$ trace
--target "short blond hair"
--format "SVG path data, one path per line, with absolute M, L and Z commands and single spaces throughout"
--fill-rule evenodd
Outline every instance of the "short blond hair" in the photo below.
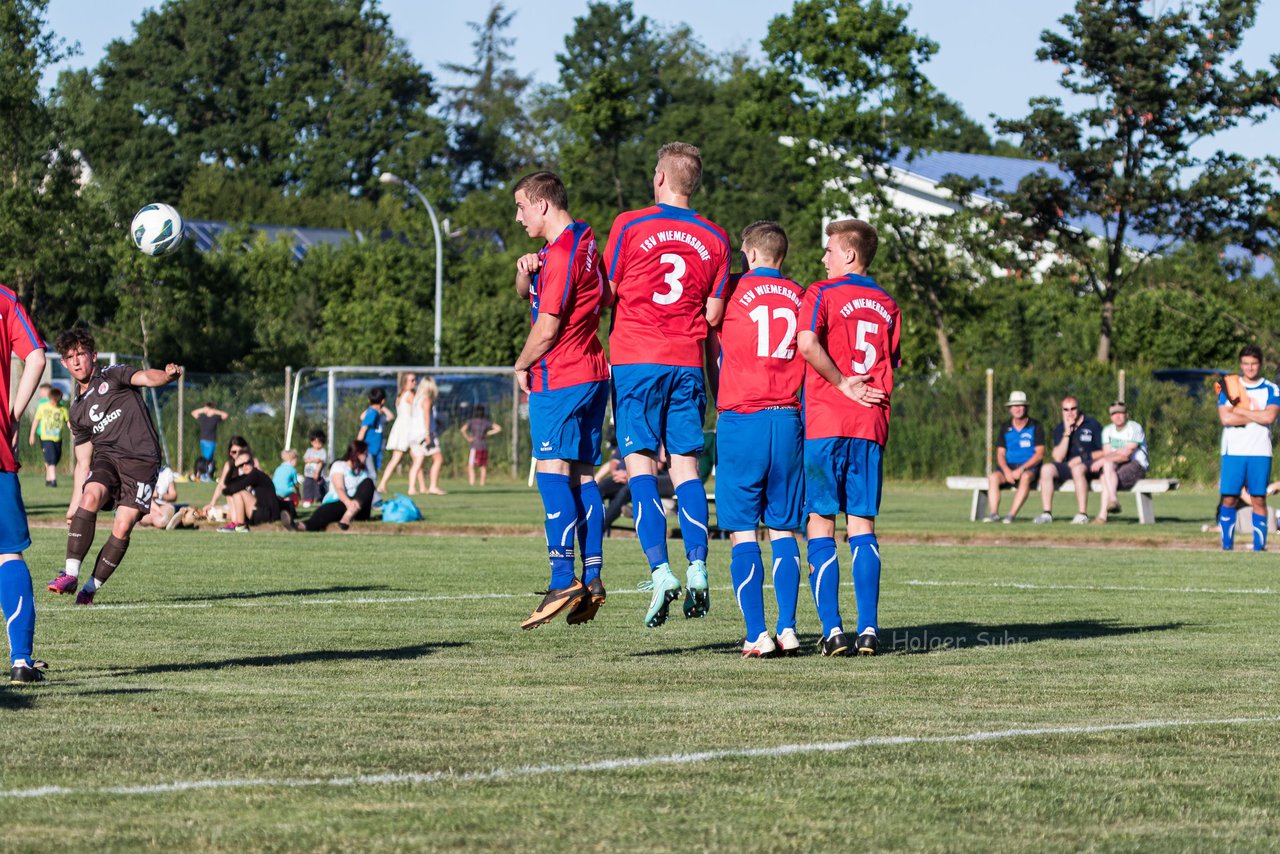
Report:
M 691 195 L 699 186 L 702 175 L 702 162 L 699 149 L 691 144 L 675 141 L 664 145 L 658 150 L 657 167 L 667 176 L 668 184 L 673 191 L 681 195 Z
M 752 247 L 765 258 L 779 263 L 785 259 L 788 249 L 788 241 L 785 231 L 776 221 L 757 221 L 746 227 L 741 234 L 741 245 L 743 252 Z
M 869 268 L 875 257 L 878 247 L 878 231 L 867 222 L 855 218 L 830 222 L 824 231 L 829 238 L 838 238 L 843 246 L 854 251 L 858 260 L 864 268 Z
M 291 448 L 289 448 L 282 451 L 280 456 L 282 461 L 291 464 L 296 464 L 299 458 L 297 451 Z

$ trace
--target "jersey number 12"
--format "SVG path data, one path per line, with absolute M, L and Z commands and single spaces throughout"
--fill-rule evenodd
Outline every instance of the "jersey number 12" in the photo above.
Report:
M 775 308 L 772 313 L 773 319 L 783 320 L 787 324 L 786 331 L 776 349 L 771 352 L 769 348 L 770 314 L 768 306 L 761 305 L 751 311 L 748 316 L 758 325 L 758 342 L 757 355 L 761 358 L 791 359 L 794 355 L 792 347 L 797 328 L 797 320 L 795 312 L 789 308 L 783 307 Z

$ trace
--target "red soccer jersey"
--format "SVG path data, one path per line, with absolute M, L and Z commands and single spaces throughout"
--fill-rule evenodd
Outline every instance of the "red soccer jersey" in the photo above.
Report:
M 729 244 L 725 231 L 691 210 L 667 205 L 658 205 L 621 214 L 614 220 L 605 254 L 609 277 L 617 286 L 617 298 L 610 335 L 610 358 L 613 364 L 657 364 L 673 366 L 701 367 L 703 363 L 703 343 L 709 331 L 704 315 L 707 297 L 720 292 L 727 282 L 729 269 Z
M 900 313 L 895 301 L 870 278 L 852 274 L 812 284 L 806 291 L 802 311 L 802 328 L 813 332 L 843 375 L 870 375 L 872 385 L 891 395 L 893 387 L 893 369 L 899 365 Z M 862 438 L 884 445 L 887 439 L 890 414 L 889 398 L 878 406 L 867 407 L 850 400 L 808 365 L 805 376 L 805 435 L 807 439 L 842 437 Z
M 799 406 L 799 393 L 803 382 L 805 361 L 797 355 L 796 339 L 804 289 L 774 269 L 760 267 L 738 277 L 724 291 L 728 296 L 720 334 L 721 356 L 717 410 L 750 413 L 769 407 Z
M 0 335 L 3 339 L 0 343 L 0 348 L 6 355 L 13 354 L 24 360 L 36 349 L 43 349 L 43 344 L 15 293 L 6 287 L 0 286 Z M 12 428 L 9 403 L 10 396 L 10 370 L 0 371 L 0 394 L 6 403 L 0 410 L 0 428 L 4 437 L 8 437 Z M 18 466 L 8 440 L 0 443 L 0 472 L 18 472 Z
M 549 391 L 588 382 L 609 379 L 609 365 L 597 334 L 607 284 L 593 232 L 587 223 L 576 220 L 551 243 L 545 244 L 538 254 L 541 264 L 539 271 L 533 278 L 529 293 L 532 323 L 536 321 L 540 311 L 556 314 L 561 320 L 559 336 L 549 352 L 531 368 L 531 388 L 535 391 Z

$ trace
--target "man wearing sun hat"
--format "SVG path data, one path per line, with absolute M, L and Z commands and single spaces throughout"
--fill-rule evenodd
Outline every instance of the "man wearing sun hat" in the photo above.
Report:
M 1001 427 L 996 437 L 996 466 L 988 476 L 988 515 L 983 518 L 984 522 L 1003 521 L 1006 525 L 1011 523 L 1025 502 L 1038 477 L 1045 450 L 1044 432 L 1040 423 L 1029 417 L 1027 395 L 1022 391 L 1012 391 L 1006 404 L 1011 416 Z M 1000 489 L 1007 486 L 1016 488 L 1008 516 L 1002 518 L 999 513 Z
M 1110 424 L 1102 429 L 1102 451 L 1094 455 L 1090 467 L 1091 471 L 1098 473 L 1102 486 L 1102 498 L 1100 510 L 1094 521 L 1098 523 L 1106 523 L 1109 513 L 1118 507 L 1116 497 L 1119 489 L 1130 489 L 1146 474 L 1149 464 L 1145 434 L 1140 424 L 1127 418 L 1127 407 L 1123 401 L 1116 401 L 1109 408 Z

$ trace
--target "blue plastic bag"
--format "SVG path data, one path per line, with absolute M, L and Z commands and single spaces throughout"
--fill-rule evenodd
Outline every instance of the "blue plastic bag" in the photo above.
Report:
M 424 516 L 412 499 L 402 494 L 397 494 L 393 497 L 382 502 L 382 521 L 392 523 L 407 523 L 422 520 Z

